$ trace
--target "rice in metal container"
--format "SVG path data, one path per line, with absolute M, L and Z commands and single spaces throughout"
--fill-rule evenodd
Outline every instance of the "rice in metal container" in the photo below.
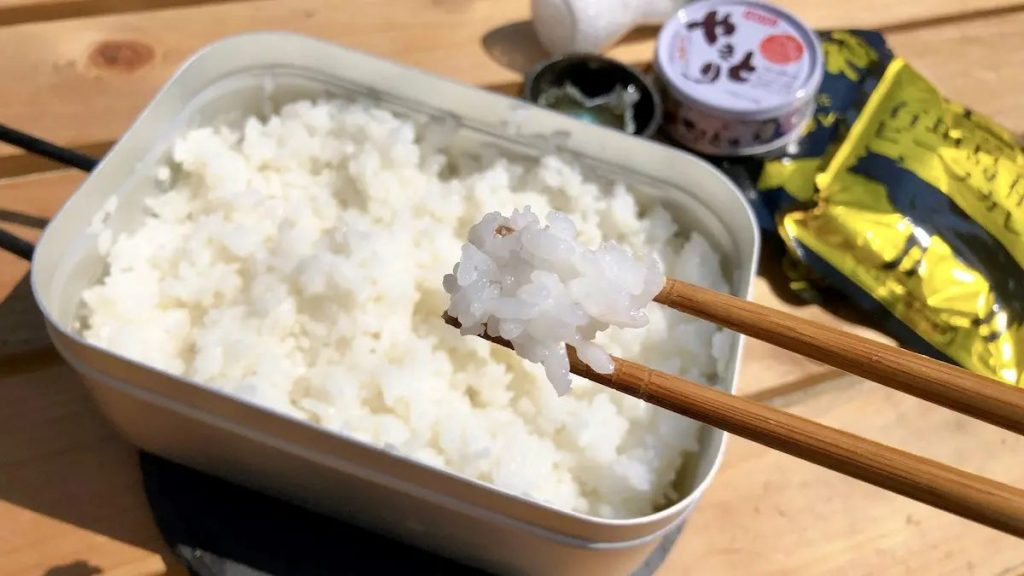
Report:
M 614 241 L 657 258 L 674 274 L 722 291 L 729 288 L 714 250 L 699 233 L 680 229 L 662 206 L 641 204 L 623 183 L 607 186 L 586 179 L 576 166 L 555 155 L 522 164 L 497 153 L 491 161 L 435 149 L 434 122 L 422 127 L 367 100 L 294 100 L 272 115 L 194 128 L 175 140 L 170 161 L 153 173 L 161 191 L 145 200 L 148 215 L 133 231 L 115 232 L 101 223 L 111 212 L 105 204 L 94 227 L 108 273 L 83 294 L 82 335 L 93 344 L 277 411 L 560 508 L 610 518 L 640 517 L 679 498 L 672 485 L 685 454 L 697 451 L 698 424 L 650 404 L 578 378 L 572 395 L 559 399 L 544 380 L 543 370 L 480 340 L 462 338 L 440 320 L 445 298 L 441 283 L 471 223 L 488 211 L 532 204 L 539 210 L 565 210 L 579 221 L 580 241 L 588 245 Z M 615 353 L 703 382 L 715 383 L 729 353 L 729 335 L 719 327 L 664 307 L 651 307 L 649 326 L 603 331 L 599 342 Z M 624 277 L 631 259 L 611 265 Z

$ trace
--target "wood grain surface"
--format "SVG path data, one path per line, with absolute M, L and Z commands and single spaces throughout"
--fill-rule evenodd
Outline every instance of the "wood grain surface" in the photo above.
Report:
M 96 410 L 74 373 L 62 363 L 52 360 L 46 366 L 22 374 L 0 374 L 0 519 L 0 574 L 42 574 L 62 567 L 70 574 L 162 574 L 174 564 L 153 522 L 142 489 L 136 451 L 120 439 Z
M 466 82 L 513 91 L 527 69 L 545 56 L 528 25 L 529 3 L 524 0 L 347 0 L 342 3 L 325 0 L 265 0 L 217 3 L 26 23 L 5 27 L 0 35 L 0 54 L 19 54 L 18 58 L 0 58 L 0 78 L 32 80 L 0 83 L 0 108 L 4 122 L 66 146 L 101 151 L 120 136 L 149 99 L 187 57 L 206 44 L 224 36 L 261 29 L 284 29 L 329 39 L 357 49 L 395 59 Z M 1024 113 L 1014 103 L 1013 71 L 1019 70 L 1024 49 L 1024 13 L 1014 10 L 1020 2 L 989 0 L 964 3 L 953 0 L 901 3 L 882 0 L 827 2 L 796 0 L 787 4 L 813 25 L 821 27 L 850 26 L 893 26 L 890 41 L 918 67 L 952 94 L 1019 131 L 1024 129 Z M 649 61 L 653 48 L 653 29 L 632 35 L 609 54 L 635 64 Z M 47 165 L 24 158 L 13 149 L 0 147 L 0 175 L 25 172 Z
M 724 464 L 667 563 L 678 571 L 664 574 L 790 576 L 795 575 L 850 576 L 1019 576 L 1024 573 L 1024 541 L 975 524 L 792 457 L 731 436 Z M 775 397 L 773 404 L 794 413 L 1009 484 L 1024 487 L 1024 438 L 854 377 L 843 376 L 811 389 Z
M 97 155 L 104 152 L 181 62 L 206 42 L 241 31 L 272 28 L 303 32 L 408 63 L 473 84 L 514 92 L 525 69 L 543 56 L 527 24 L 529 0 L 279 0 L 204 2 L 197 0 L 0 0 L 0 121 Z M 103 422 L 75 377 L 49 347 L 25 279 L 27 264 L 0 252 L 0 574 L 184 574 L 157 534 L 140 488 L 135 453 Z M 960 574 L 1015 576 L 1024 573 L 1024 542 L 737 438 L 732 438 L 724 465 L 660 574 L 734 575 L 739 574 L 883 575 Z M 1024 486 L 1024 442 L 1018 437 L 753 340 L 747 344 L 739 391 L 805 416 L 1017 486 Z M 918 2 L 785 0 L 781 2 L 816 27 L 882 27 L 894 49 L 934 81 L 945 94 L 994 117 L 1016 132 L 1024 131 L 1024 107 L 1019 104 L 1024 52 L 1024 0 L 923 0 Z M 31 239 L 81 180 L 81 174 L 58 172 L 0 181 L 0 226 Z M 834 313 L 799 303 L 779 289 L 769 265 L 754 287 L 757 301 L 885 340 L 838 308 Z M 0 147 L 0 177 L 51 170 L 52 165 Z M 649 60 L 653 35 L 648 29 L 631 35 L 610 54 L 634 64 Z

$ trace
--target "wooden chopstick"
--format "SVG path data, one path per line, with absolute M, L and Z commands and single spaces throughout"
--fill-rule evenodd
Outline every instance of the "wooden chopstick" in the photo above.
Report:
M 609 375 L 597 373 L 580 361 L 572 347 L 568 346 L 571 370 L 574 374 L 755 442 L 993 528 L 1024 538 L 1024 490 L 1007 485 L 903 451 L 734 395 L 628 361 L 614 357 L 615 371 Z M 486 340 L 511 348 L 508 341 L 483 335 Z M 458 321 L 445 314 L 445 321 L 455 327 L 459 326 Z
M 891 388 L 1017 433 L 1024 434 L 1024 390 L 986 377 L 956 366 L 815 322 L 737 297 L 674 279 L 669 279 L 655 301 L 681 311 L 876 382 Z

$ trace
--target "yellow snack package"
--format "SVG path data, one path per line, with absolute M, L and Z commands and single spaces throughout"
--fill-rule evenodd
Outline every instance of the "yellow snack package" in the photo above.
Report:
M 894 58 L 825 169 L 816 175 L 814 203 L 778 214 L 778 229 L 791 252 L 814 273 L 866 309 L 886 313 L 890 332 L 908 347 L 1013 385 L 1024 386 L 1024 237 L 1024 151 L 1011 134 L 988 119 L 942 97 L 930 83 L 900 58 Z
M 824 57 L 825 75 L 816 100 L 816 110 L 796 145 L 789 147 L 782 157 L 765 160 L 756 181 L 760 195 L 768 210 L 773 213 L 793 203 L 811 201 L 814 194 L 814 177 L 822 169 L 860 111 L 864 101 L 893 57 L 881 33 L 867 30 L 836 30 L 819 33 Z
M 764 232 L 766 250 L 775 251 L 777 217 L 780 213 L 813 205 L 816 194 L 814 177 L 826 168 L 835 150 L 841 143 L 892 58 L 892 54 L 880 32 L 854 29 L 819 32 L 823 55 L 825 74 L 816 99 L 816 109 L 799 140 L 787 147 L 784 153 L 741 167 L 746 172 L 738 177 L 735 170 L 723 167 L 744 190 L 755 189 L 749 196 L 760 226 Z M 788 288 L 806 300 L 822 303 L 821 283 L 807 267 L 790 253 L 782 256 L 782 265 L 788 279 Z

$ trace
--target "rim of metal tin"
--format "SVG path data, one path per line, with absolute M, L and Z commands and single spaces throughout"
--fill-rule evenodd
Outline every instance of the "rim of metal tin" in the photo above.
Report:
M 584 53 L 571 53 L 549 58 L 540 62 L 529 71 L 525 78 L 521 95 L 523 99 L 540 106 L 531 96 L 532 90 L 536 84 L 536 80 L 541 73 L 549 67 L 569 61 L 593 61 L 620 68 L 635 77 L 652 99 L 653 109 L 651 121 L 645 129 L 639 132 L 630 134 L 610 126 L 604 127 L 635 136 L 648 138 L 659 128 L 663 121 L 664 107 L 659 91 L 649 77 L 634 67 L 611 58 L 600 55 Z
M 791 12 L 772 5 L 750 0 L 699 0 L 683 7 L 665 22 L 659 32 L 656 43 L 654 67 L 670 95 L 686 104 L 713 114 L 731 119 L 744 120 L 761 120 L 780 116 L 799 108 L 815 98 L 824 77 L 824 61 L 821 44 L 817 34 Z M 692 20 L 686 14 L 703 13 L 712 8 L 726 5 L 740 5 L 754 7 L 776 15 L 787 22 L 797 31 L 809 49 L 808 53 L 812 61 L 809 73 L 798 89 L 786 103 L 750 111 L 721 106 L 715 102 L 701 99 L 679 87 L 665 71 L 669 66 L 669 56 L 671 51 L 668 47 L 674 33 Z

